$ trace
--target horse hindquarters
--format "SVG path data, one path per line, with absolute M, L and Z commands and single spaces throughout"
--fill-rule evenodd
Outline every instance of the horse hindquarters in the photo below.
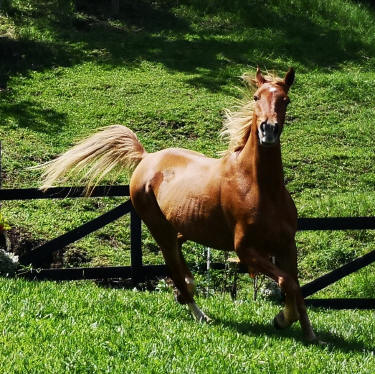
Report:
M 160 209 L 152 189 L 137 185 L 137 178 L 132 178 L 131 189 L 130 189 L 133 206 L 148 228 L 161 250 L 170 275 L 177 290 L 176 299 L 180 304 L 187 304 L 195 319 L 199 321 L 209 321 L 209 319 L 199 308 L 195 303 L 193 298 L 194 284 L 194 278 L 186 264 L 185 260 L 181 251 L 181 243 L 178 239 L 178 233 L 166 219 Z

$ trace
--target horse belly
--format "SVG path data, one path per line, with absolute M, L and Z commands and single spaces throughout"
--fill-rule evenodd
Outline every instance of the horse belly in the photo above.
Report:
M 167 220 L 171 223 L 175 230 L 181 234 L 185 240 L 190 240 L 216 249 L 233 250 L 233 237 L 225 223 L 221 209 L 216 198 L 211 194 L 204 193 L 194 194 L 188 192 L 180 188 L 170 192 L 167 199 L 160 202 L 159 205 Z

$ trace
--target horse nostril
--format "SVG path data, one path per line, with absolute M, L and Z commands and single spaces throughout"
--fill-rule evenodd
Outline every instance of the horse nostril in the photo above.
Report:
M 265 133 L 266 127 L 266 122 L 262 122 L 260 126 L 261 131 L 264 133 Z
M 279 126 L 276 122 L 274 126 L 274 127 L 273 131 L 274 129 L 274 134 L 277 135 L 279 131 Z

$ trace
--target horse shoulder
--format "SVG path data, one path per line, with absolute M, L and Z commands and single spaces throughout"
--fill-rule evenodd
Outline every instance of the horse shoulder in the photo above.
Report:
M 221 189 L 221 200 L 225 216 L 229 226 L 233 227 L 234 239 L 234 247 L 249 246 L 261 248 L 265 252 L 269 250 L 273 253 L 278 248 L 290 245 L 294 240 L 297 224 L 297 213 L 295 205 L 289 193 L 283 185 L 268 191 L 257 187 L 249 175 L 244 175 L 243 170 L 237 170 L 235 162 L 229 158 L 225 166 L 226 171 L 223 178 Z

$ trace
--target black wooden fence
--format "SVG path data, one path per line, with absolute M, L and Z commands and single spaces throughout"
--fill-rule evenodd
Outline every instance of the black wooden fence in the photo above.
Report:
M 143 265 L 142 260 L 141 227 L 141 221 L 135 212 L 130 200 L 129 200 L 96 218 L 31 250 L 31 252 L 21 257 L 20 262 L 24 264 L 31 263 L 36 264 L 44 257 L 48 256 L 53 252 L 59 250 L 127 214 L 130 214 L 131 236 L 131 242 L 130 246 L 131 254 L 131 266 L 81 268 L 32 269 L 23 273 L 24 276 L 30 277 L 36 279 L 65 280 L 94 279 L 117 278 L 130 278 L 136 283 L 140 281 L 158 276 L 168 275 L 164 265 Z M 34 188 L 22 189 L 0 189 L 0 201 L 46 199 L 77 198 L 82 198 L 84 194 L 84 187 L 56 187 L 44 192 Z M 104 197 L 129 196 L 129 186 L 98 186 L 94 188 L 90 197 Z
M 24 276 L 34 279 L 65 280 L 123 278 L 129 278 L 135 283 L 169 275 L 166 265 L 144 265 L 142 261 L 141 223 L 129 199 L 112 210 L 50 241 L 35 248 L 21 259 L 22 263 L 37 263 L 42 258 L 76 241 L 126 214 L 130 214 L 131 236 L 131 266 L 80 268 L 31 269 L 23 273 Z M 344 218 L 299 218 L 298 223 L 298 230 L 302 231 L 311 230 L 354 230 L 375 229 L 375 217 L 346 217 Z M 52 188 L 44 192 L 34 188 L 20 189 L 1 189 L 0 183 L 0 201 L 43 199 L 82 198 L 84 191 L 84 187 L 64 187 Z M 370 264 L 375 261 L 375 249 L 365 255 L 301 287 L 303 295 L 307 297 L 348 275 Z M 307 305 L 340 309 L 348 309 L 355 308 L 366 309 L 375 308 L 375 299 L 306 299 Z M 92 192 L 91 197 L 111 197 L 118 196 L 125 197 L 129 196 L 129 186 L 97 186 Z M 226 265 L 219 263 L 211 263 L 211 269 L 224 269 Z M 240 272 L 246 272 L 245 268 L 240 268 Z M 0 174 L 1 172 L 1 157 L 0 159 Z
M 130 214 L 131 220 L 131 266 L 80 268 L 40 269 L 30 269 L 23 275 L 35 279 L 64 280 L 123 278 L 131 278 L 136 283 L 157 277 L 168 276 L 166 265 L 143 265 L 142 260 L 141 225 L 141 221 L 135 212 L 129 199 L 112 210 L 50 241 L 35 248 L 20 260 L 24 263 L 37 262 L 41 258 L 70 244 L 126 214 Z M 347 217 L 343 218 L 299 218 L 298 227 L 299 231 L 312 230 L 352 230 L 375 229 L 375 217 Z M 45 192 L 33 188 L 23 189 L 0 189 L 0 201 L 43 199 L 76 198 L 83 197 L 84 187 L 59 187 L 52 188 Z M 375 249 L 365 255 L 301 287 L 303 295 L 307 297 L 348 275 L 370 264 L 375 261 Z M 358 308 L 375 308 L 375 299 L 306 299 L 306 305 L 327 307 L 339 309 Z M 129 196 L 129 186 L 98 186 L 93 191 L 90 197 Z M 211 263 L 211 269 L 224 269 L 225 265 L 218 263 Z M 246 272 L 243 268 L 239 271 Z

